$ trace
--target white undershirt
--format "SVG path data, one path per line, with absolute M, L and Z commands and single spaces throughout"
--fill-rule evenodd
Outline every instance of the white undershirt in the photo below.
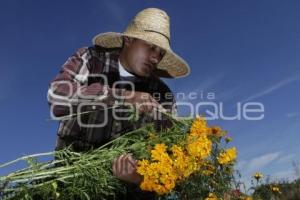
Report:
M 121 77 L 125 77 L 134 76 L 134 75 L 127 71 L 122 65 L 120 61 L 121 60 L 118 60 L 119 68 L 119 72 Z

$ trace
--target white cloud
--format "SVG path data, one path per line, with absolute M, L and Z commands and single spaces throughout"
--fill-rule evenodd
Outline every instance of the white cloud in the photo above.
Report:
M 250 96 L 241 102 L 244 102 L 252 100 L 266 95 L 277 90 L 290 83 L 296 81 L 300 79 L 300 75 L 294 75 L 296 76 L 292 76 L 282 80 L 279 82 L 267 88 L 262 91 L 257 93 Z
M 267 165 L 278 158 L 279 157 L 281 153 L 280 152 L 276 152 L 274 153 L 270 153 L 262 155 L 252 159 L 249 163 L 247 167 L 248 171 L 260 171 L 262 167 L 266 166 Z
M 286 164 L 291 164 L 293 160 L 293 159 L 295 156 L 295 154 L 291 154 L 287 155 L 281 156 L 280 157 L 276 162 L 279 164 L 288 163 Z

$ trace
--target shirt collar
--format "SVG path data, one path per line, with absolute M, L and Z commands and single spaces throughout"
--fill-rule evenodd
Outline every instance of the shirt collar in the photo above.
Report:
M 134 75 L 127 71 L 122 65 L 119 59 L 118 60 L 119 68 L 119 72 L 121 77 L 125 77 L 134 76 Z

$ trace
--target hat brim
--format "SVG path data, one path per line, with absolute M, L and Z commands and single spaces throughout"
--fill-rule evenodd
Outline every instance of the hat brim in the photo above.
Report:
M 166 53 L 162 59 L 158 64 L 156 69 L 154 72 L 155 75 L 159 77 L 168 78 L 178 78 L 187 76 L 190 72 L 190 68 L 188 64 L 181 57 L 175 53 L 170 49 L 168 49 L 164 48 L 159 45 L 155 44 L 160 47 L 166 51 Z M 107 32 L 105 33 L 101 33 L 97 35 L 93 38 L 93 44 L 96 45 L 108 48 L 115 48 L 122 47 L 122 37 L 124 36 L 136 38 L 150 42 L 152 42 L 143 37 L 138 35 L 133 35 L 121 33 L 113 32 Z

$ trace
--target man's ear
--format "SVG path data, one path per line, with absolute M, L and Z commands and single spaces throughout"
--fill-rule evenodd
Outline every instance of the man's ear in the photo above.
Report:
M 132 38 L 125 36 L 123 38 L 123 45 L 127 47 L 132 43 L 133 39 L 134 38 Z

